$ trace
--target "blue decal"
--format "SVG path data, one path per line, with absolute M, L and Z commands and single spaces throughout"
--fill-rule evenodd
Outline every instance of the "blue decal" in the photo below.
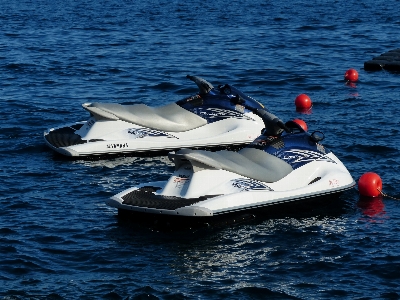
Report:
M 214 122 L 224 118 L 207 118 L 207 112 L 211 109 L 219 109 L 224 112 L 225 118 L 248 118 L 241 116 L 245 113 L 248 113 L 252 111 L 243 106 L 235 104 L 231 99 L 239 96 L 245 100 L 246 106 L 254 109 L 263 108 L 265 109 L 263 105 L 251 97 L 246 95 L 233 86 L 226 84 L 212 89 L 206 94 L 196 95 L 185 98 L 176 102 L 180 106 L 200 116 L 204 117 L 207 121 Z M 210 111 L 210 115 L 214 113 Z
M 244 119 L 249 120 L 254 120 L 251 118 L 246 116 L 241 112 L 227 109 L 208 107 L 209 108 L 201 107 L 197 107 L 189 110 L 190 111 L 205 119 L 210 123 L 211 123 L 225 119 L 230 118 Z
M 288 149 L 280 151 L 275 153 L 275 156 L 285 161 L 291 165 L 295 169 L 305 164 L 315 161 L 324 161 L 334 163 L 336 164 L 336 162 L 322 153 L 315 151 L 304 149 Z
M 280 136 L 269 136 L 261 135 L 246 147 L 262 150 L 283 160 L 291 165 L 293 169 L 295 169 L 303 165 L 313 161 L 324 161 L 333 163 L 337 163 L 326 155 L 330 153 L 330 151 L 322 145 L 313 141 L 308 133 L 284 133 Z
M 166 133 L 162 131 L 145 128 L 138 128 L 140 129 L 130 128 L 132 129 L 128 129 L 128 133 L 133 135 L 137 138 L 143 138 L 148 136 L 151 137 L 155 137 L 164 136 L 168 138 L 178 138 L 174 136 Z
M 273 191 L 272 189 L 263 183 L 252 179 L 243 178 L 231 180 L 232 182 L 232 186 L 241 190 L 241 191 L 258 190 L 264 190 Z

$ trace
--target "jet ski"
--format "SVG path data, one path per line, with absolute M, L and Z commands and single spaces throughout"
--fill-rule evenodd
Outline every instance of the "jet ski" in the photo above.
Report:
M 263 105 L 240 91 L 232 85 L 225 84 L 214 88 L 212 84 L 199 77 L 190 75 L 186 76 L 198 86 L 199 90 L 197 94 L 163 106 L 155 107 L 150 107 L 144 104 L 123 105 L 114 103 L 84 103 L 82 107 L 90 113 L 90 118 L 86 121 L 66 125 L 56 128 L 52 128 L 44 132 L 44 141 L 50 148 L 63 155 L 74 157 L 115 154 L 137 154 L 163 152 L 185 148 L 206 149 L 216 147 L 243 146 L 252 142 L 260 133 L 263 127 L 263 121 L 250 110 L 232 103 L 231 98 L 239 95 L 246 100 L 247 106 L 253 109 L 263 108 Z
M 235 218 L 239 216 L 263 214 L 267 215 L 280 209 L 286 209 L 293 206 L 302 207 L 306 204 L 332 202 L 343 192 L 354 187 L 355 182 L 343 163 L 329 150 L 320 143 L 324 137 L 322 132 L 316 131 L 311 134 L 303 129 L 302 124 L 291 121 L 284 123 L 273 114 L 262 109 L 247 107 L 263 119 L 265 126 L 264 132 L 246 147 L 237 152 L 226 150 L 213 152 L 204 150 L 184 149 L 168 154 L 175 166 L 175 170 L 168 181 L 145 183 L 121 192 L 106 200 L 107 205 L 118 209 L 118 216 L 135 220 L 153 220 L 182 223 L 198 223 L 209 224 L 223 217 L 231 216 Z M 235 102 L 245 106 L 247 101 L 238 96 Z

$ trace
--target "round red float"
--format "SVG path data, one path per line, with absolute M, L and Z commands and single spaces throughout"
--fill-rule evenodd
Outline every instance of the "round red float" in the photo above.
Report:
M 345 72 L 344 79 L 348 81 L 354 82 L 358 80 L 358 72 L 354 69 L 349 69 Z
M 359 178 L 358 185 L 359 193 L 363 196 L 372 197 L 376 197 L 381 195 L 382 187 L 382 181 L 378 174 L 371 172 L 369 172 L 364 174 Z
M 308 129 L 308 127 L 306 123 L 306 122 L 300 119 L 295 119 L 292 121 L 296 123 L 305 131 L 309 130 Z
M 296 108 L 301 109 L 307 109 L 311 108 L 312 104 L 311 100 L 309 96 L 305 94 L 301 94 L 297 96 L 295 100 L 295 104 Z

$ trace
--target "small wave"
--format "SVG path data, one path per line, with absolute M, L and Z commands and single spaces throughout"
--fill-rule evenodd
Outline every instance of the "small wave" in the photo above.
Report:
M 379 145 L 370 145 L 354 144 L 356 145 L 352 145 L 345 148 L 346 151 L 350 151 L 352 152 L 354 151 L 359 152 L 359 151 L 368 153 L 372 153 L 381 155 L 386 154 L 398 153 L 398 149 L 394 148 L 394 147 Z
M 30 154 L 53 153 L 50 148 L 47 147 L 44 143 L 44 142 L 39 144 L 38 143 L 30 145 L 25 144 L 27 143 L 22 143 L 12 144 L 12 146 L 10 142 L 9 148 L 3 151 L 0 151 L 0 153 L 5 154 L 9 154 L 11 149 L 13 154 L 14 155 L 21 154 Z
M 40 209 L 40 207 L 38 206 L 36 206 L 29 202 L 25 201 L 19 201 L 16 203 L 12 204 L 5 207 L 7 210 L 11 210 L 28 209 L 33 210 Z
M 16 234 L 17 232 L 9 228 L 0 228 L 0 234 L 3 235 L 12 234 Z
M 43 248 L 39 249 L 43 252 L 44 252 L 52 254 L 61 255 L 66 255 L 70 253 L 70 250 L 63 249 L 49 248 Z
M 37 279 L 29 278 L 30 279 L 25 279 L 21 281 L 21 284 L 26 285 L 35 285 L 41 283 L 41 280 Z M 53 299 L 52 297 L 51 299 Z
M 114 74 L 122 73 L 124 71 L 118 68 L 109 68 L 108 70 L 107 68 L 107 72 Z
M 275 17 L 273 20 L 278 22 L 283 21 L 287 21 L 287 19 L 285 18 L 279 17 Z
M 376 276 L 381 278 L 385 280 L 395 281 L 400 279 L 400 272 L 398 272 L 400 265 L 400 263 L 396 263 L 390 262 L 392 263 L 384 264 L 372 264 L 367 268 L 368 274 L 369 272 L 372 276 Z
M 21 63 L 10 63 L 4 66 L 4 68 L 8 70 L 21 71 L 32 67 L 36 67 L 37 66 L 33 64 Z
M 348 21 L 349 24 L 353 24 L 362 23 L 363 21 L 359 18 L 353 18 L 349 20 Z
M 153 89 L 165 91 L 166 90 L 174 90 L 179 88 L 180 86 L 177 85 L 170 82 L 162 82 L 152 87 Z
M 4 33 L 5 36 L 10 37 L 18 37 L 21 35 L 18 33 Z
M 60 295 L 56 293 L 52 293 L 48 294 L 44 293 L 39 294 L 37 293 L 31 293 L 23 291 L 17 290 L 9 290 L 3 294 L 6 297 L 3 299 L 46 299 L 57 300 L 61 300 L 66 299 Z M 41 282 L 42 281 L 37 281 L 36 284 Z
M 0 253 L 7 254 L 16 253 L 18 252 L 16 248 L 13 246 L 0 246 Z
M 103 297 L 104 299 L 115 300 L 113 299 L 118 300 L 123 299 L 123 296 L 120 296 L 118 293 L 114 292 L 108 292 L 110 293 L 106 293 Z M 147 296 L 146 298 L 148 298 Z
M 32 272 L 35 272 L 40 271 L 44 273 L 54 273 L 56 272 L 52 270 L 47 268 L 42 267 L 38 264 L 34 263 L 35 262 L 25 260 L 25 259 L 18 258 L 16 259 L 4 259 L 1 261 L 2 271 L 10 274 L 19 276 L 24 275 L 26 275 Z
M 306 25 L 304 26 L 299 27 L 295 30 L 300 31 L 316 30 L 317 30 L 321 29 L 319 28 L 321 27 L 317 26 Z
M 329 290 L 321 291 L 321 295 L 324 295 L 324 299 L 325 297 L 328 299 L 335 299 L 344 297 L 348 297 L 352 295 L 353 294 L 347 291 L 335 289 L 331 289 L 333 290 Z
M 135 296 L 133 297 L 138 298 L 145 297 L 147 298 L 152 296 L 156 296 L 157 292 L 157 290 L 156 290 L 150 286 L 145 286 L 140 288 L 139 288 L 134 291 L 133 293 Z
M 236 290 L 232 293 L 236 296 L 239 296 L 244 298 L 257 299 L 266 299 L 270 298 L 277 299 L 302 299 L 280 291 L 274 291 L 270 289 L 263 287 L 245 287 Z M 227 294 L 228 298 L 230 297 Z

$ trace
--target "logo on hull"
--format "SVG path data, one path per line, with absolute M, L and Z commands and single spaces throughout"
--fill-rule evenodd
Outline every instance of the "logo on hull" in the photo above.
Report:
M 128 133 L 131 134 L 135 136 L 135 138 L 143 138 L 148 136 L 151 137 L 157 137 L 164 136 L 168 138 L 178 138 L 174 136 L 162 131 L 146 128 L 141 128 L 137 129 L 131 128 L 132 129 L 128 129 Z
M 210 123 L 218 121 L 223 119 L 232 118 L 240 119 L 253 120 L 253 119 L 246 116 L 242 113 L 238 111 L 224 109 L 218 108 L 208 108 L 199 107 L 191 109 L 192 112 L 205 119 Z
M 238 189 L 240 189 L 240 191 L 261 190 L 273 191 L 272 189 L 265 184 L 256 180 L 243 178 L 238 179 L 231 180 L 232 182 L 232 186 Z
M 295 169 L 305 164 L 315 161 L 322 161 L 334 163 L 336 164 L 336 162 L 332 159 L 321 153 L 314 151 L 302 149 L 290 149 L 292 150 L 287 150 L 279 152 L 275 155 L 279 158 L 287 162 L 288 163 Z
M 181 189 L 185 184 L 189 182 L 190 176 L 188 175 L 184 175 L 180 174 L 174 178 L 173 183 L 175 183 L 175 188 Z

